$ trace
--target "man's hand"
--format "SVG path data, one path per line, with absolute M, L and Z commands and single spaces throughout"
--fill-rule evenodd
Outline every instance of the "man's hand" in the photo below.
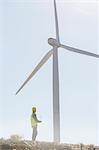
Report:
M 41 123 L 43 121 L 38 121 L 38 123 Z

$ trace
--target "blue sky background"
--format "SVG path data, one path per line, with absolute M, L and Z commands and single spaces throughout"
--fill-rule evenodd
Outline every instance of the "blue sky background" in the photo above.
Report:
M 29 83 L 24 88 L 16 97 L 15 94 L 16 91 L 31 72 L 35 66 L 40 60 L 51 48 L 48 44 L 47 39 L 50 37 L 55 37 L 54 11 L 53 10 L 53 0 L 4 0 L 0 1 L 0 73 L 0 137 L 4 137 L 6 138 L 13 134 L 18 134 L 23 136 L 27 139 L 31 139 L 31 134 L 32 130 L 30 124 L 31 107 L 36 105 L 38 117 L 43 121 L 38 128 L 39 133 L 38 134 L 37 140 L 52 141 L 53 124 L 52 123 L 53 118 L 52 105 L 52 58 L 48 61 Z M 98 144 L 99 132 L 98 128 L 99 124 L 99 77 L 99 60 L 97 59 L 69 52 L 64 49 L 59 49 L 59 64 L 60 86 L 60 101 L 61 123 L 61 142 L 72 143 L 89 143 Z M 77 1 L 57 0 L 57 5 L 59 21 L 60 35 L 61 43 L 95 53 L 99 53 L 99 18 L 99 2 L 94 0 L 80 1 L 82 0 Z

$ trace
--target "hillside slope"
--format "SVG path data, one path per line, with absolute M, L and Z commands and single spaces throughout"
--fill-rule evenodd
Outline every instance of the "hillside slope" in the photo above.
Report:
M 26 140 L 22 141 L 18 141 L 4 140 L 0 140 L 0 150 L 99 150 L 99 147 L 93 146 L 94 145 L 90 145 L 76 144 L 78 145 L 70 144 L 60 144 L 48 142 L 39 142 L 39 141 L 34 143 L 31 141 L 24 141 Z

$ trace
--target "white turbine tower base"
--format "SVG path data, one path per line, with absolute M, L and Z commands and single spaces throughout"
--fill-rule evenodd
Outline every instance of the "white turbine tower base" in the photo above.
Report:
M 53 135 L 54 133 L 53 140 L 55 142 L 60 142 L 60 111 L 59 96 L 59 78 L 58 63 L 58 54 L 57 47 L 53 47 Z
M 59 90 L 59 78 L 58 61 L 58 48 L 63 48 L 71 52 L 73 52 L 84 55 L 93 57 L 98 58 L 99 58 L 99 55 L 86 51 L 75 48 L 65 45 L 61 44 L 59 38 L 59 32 L 58 21 L 56 5 L 56 1 L 54 0 L 54 4 L 55 20 L 56 35 L 56 39 L 52 38 L 50 38 L 48 39 L 48 43 L 54 48 L 48 52 L 47 53 L 41 60 L 39 63 L 32 72 L 29 76 L 21 86 L 16 93 L 17 95 L 20 91 L 27 83 L 37 72 L 47 61 L 52 55 L 53 57 L 53 141 L 56 142 L 60 142 L 60 111 Z

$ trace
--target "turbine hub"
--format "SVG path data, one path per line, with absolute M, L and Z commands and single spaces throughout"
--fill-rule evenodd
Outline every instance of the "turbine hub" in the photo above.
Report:
M 60 44 L 57 40 L 53 38 L 49 38 L 48 41 L 49 44 L 54 47 L 60 47 Z

